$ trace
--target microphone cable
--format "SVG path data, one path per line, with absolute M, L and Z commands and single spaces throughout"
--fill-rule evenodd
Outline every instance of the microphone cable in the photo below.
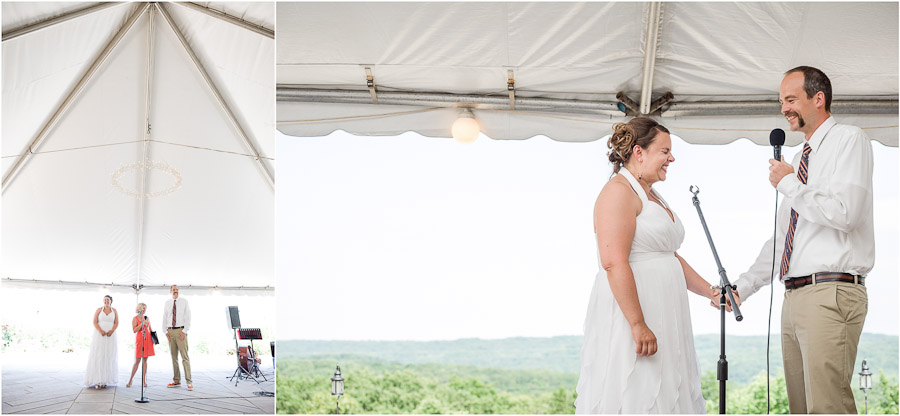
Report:
M 777 230 L 778 208 L 778 192 L 776 188 L 775 193 L 775 209 L 773 229 L 773 246 L 772 263 L 770 277 L 770 301 L 768 319 L 768 324 L 766 350 L 766 364 L 767 386 L 767 414 L 770 414 L 770 348 L 771 328 L 772 312 L 773 308 L 774 288 L 775 259 L 777 251 Z
M 776 187 L 775 194 L 775 208 L 773 230 L 773 245 L 772 264 L 770 274 L 770 301 L 768 319 L 767 339 L 766 348 L 766 359 L 767 393 L 766 397 L 767 401 L 767 414 L 770 413 L 770 354 L 771 326 L 774 292 L 774 282 L 775 264 L 777 249 L 777 243 L 776 239 L 777 235 L 778 203 L 778 192 Z M 773 159 L 777 161 L 782 161 L 781 148 L 784 144 L 785 140 L 785 134 L 783 130 L 779 128 L 775 128 L 770 132 L 769 139 L 770 144 L 774 147 Z

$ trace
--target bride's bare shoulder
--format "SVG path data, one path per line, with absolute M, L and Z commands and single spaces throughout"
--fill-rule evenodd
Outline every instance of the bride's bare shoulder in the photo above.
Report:
M 616 175 L 605 184 L 597 198 L 597 203 L 612 203 L 619 204 L 631 202 L 637 202 L 640 206 L 640 200 L 629 182 L 623 177 L 619 175 Z

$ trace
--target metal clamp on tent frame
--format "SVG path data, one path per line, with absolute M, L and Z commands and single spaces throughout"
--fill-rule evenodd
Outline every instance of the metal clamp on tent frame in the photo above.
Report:
M 515 92 L 515 85 L 514 74 L 513 70 L 507 70 L 507 76 L 508 80 L 507 85 L 507 89 L 509 94 L 510 110 L 515 110 L 515 99 L 516 101 Z
M 619 108 L 624 112 L 626 116 L 649 115 L 656 113 L 658 111 L 664 106 L 674 100 L 674 95 L 670 92 L 666 92 L 651 103 L 647 113 L 641 113 L 638 104 L 624 93 L 620 91 L 615 95 L 620 104 Z
M 616 94 L 616 98 L 620 104 L 619 109 L 627 116 L 633 116 L 640 113 L 639 109 L 639 105 L 624 93 L 621 91 Z
M 658 111 L 664 106 L 673 100 L 674 100 L 674 96 L 672 92 L 667 92 L 652 102 L 650 106 L 648 114 L 652 114 Z
M 378 101 L 376 90 L 374 84 L 374 78 L 372 72 L 371 67 L 365 67 L 366 77 L 366 84 L 372 99 L 373 103 L 377 105 Z

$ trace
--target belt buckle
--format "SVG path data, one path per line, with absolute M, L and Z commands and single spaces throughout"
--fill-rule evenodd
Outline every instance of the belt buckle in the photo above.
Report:
M 816 277 L 818 273 L 812 273 L 811 276 L 811 283 L 814 287 L 817 283 Z

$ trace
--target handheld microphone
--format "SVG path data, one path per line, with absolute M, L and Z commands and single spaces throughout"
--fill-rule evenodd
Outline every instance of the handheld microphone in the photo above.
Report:
M 770 133 L 770 145 L 774 147 L 774 159 L 780 162 L 781 158 L 781 147 L 785 141 L 785 132 L 779 128 L 775 128 Z

